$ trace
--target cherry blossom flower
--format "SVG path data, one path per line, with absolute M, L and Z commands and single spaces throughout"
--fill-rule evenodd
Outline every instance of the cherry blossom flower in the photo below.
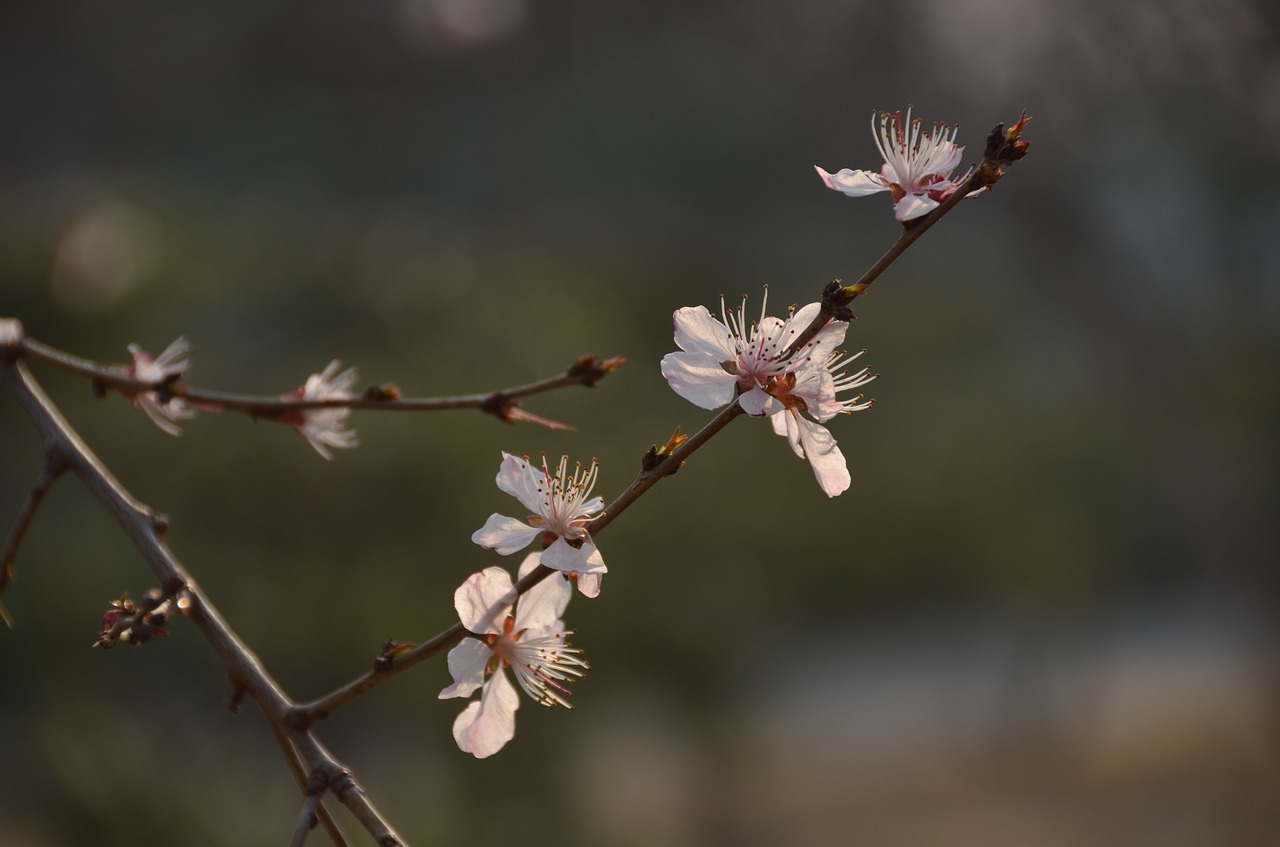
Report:
M 287 411 L 280 416 L 281 421 L 294 427 L 323 458 L 331 460 L 332 456 L 328 448 L 347 449 L 356 447 L 359 443 L 356 432 L 345 428 L 350 416 L 350 408 L 336 406 Z M 285 399 L 322 400 L 353 399 L 352 389 L 358 378 L 356 367 L 337 373 L 342 364 L 334 359 L 321 373 L 309 376 L 304 386 L 287 395 Z
M 875 378 L 865 370 L 845 375 L 844 368 L 862 353 L 846 356 L 833 350 L 843 340 L 849 324 L 831 320 L 807 343 L 791 353 L 788 348 L 820 312 L 820 303 L 807 304 L 784 320 L 766 314 L 763 306 L 759 322 L 747 325 L 744 302 L 737 313 L 727 312 L 724 324 L 701 306 L 680 308 L 674 315 L 675 340 L 681 351 L 667 354 L 660 365 L 664 376 L 679 395 L 705 409 L 716 409 L 736 400 L 749 415 L 769 418 L 776 433 L 786 436 L 796 454 L 809 460 L 822 490 L 833 497 L 848 489 L 850 479 L 845 460 L 830 433 L 821 425 L 836 415 L 870 408 L 860 395 L 851 400 L 842 400 L 836 395 L 861 387 Z
M 128 349 L 133 358 L 133 364 L 125 370 L 129 376 L 140 381 L 160 385 L 167 385 L 180 378 L 191 367 L 187 357 L 191 345 L 180 336 L 166 348 L 159 356 L 153 359 L 147 351 L 137 344 L 128 344 Z M 141 409 L 163 432 L 179 437 L 181 433 L 178 422 L 196 417 L 196 409 L 188 400 L 159 391 L 151 390 L 121 389 L 122 393 L 131 398 L 135 408 Z
M 675 341 L 682 351 L 666 354 L 661 363 L 662 374 L 676 393 L 703 409 L 717 409 L 733 401 L 736 393 L 738 402 L 748 414 L 759 417 L 776 413 L 784 408 L 771 391 L 778 379 L 813 358 L 825 359 L 843 339 L 848 327 L 847 322 L 831 321 L 803 348 L 788 355 L 787 349 L 818 314 L 821 304 L 812 303 L 796 311 L 785 320 L 766 315 L 767 288 L 759 322 L 749 324 L 745 318 L 746 298 L 737 313 L 726 310 L 722 298 L 721 309 L 726 316 L 724 324 L 702 306 L 680 308 L 674 313 Z
M 905 222 L 926 214 L 966 183 L 973 169 L 954 179 L 949 178 L 952 172 L 960 163 L 964 148 L 953 143 L 959 129 L 935 122 L 931 132 L 924 132 L 920 119 L 912 121 L 909 107 L 905 126 L 900 112 L 872 114 L 873 135 L 885 163 L 878 172 L 845 168 L 833 174 L 814 166 L 827 187 L 855 197 L 885 191 L 892 192 L 896 220 Z M 968 195 L 980 193 L 981 189 Z
M 598 465 L 594 461 L 585 472 L 579 463 L 570 477 L 568 470 L 568 456 L 563 456 L 554 475 L 549 470 L 544 456 L 541 468 L 533 466 L 527 457 L 521 458 L 505 453 L 495 481 L 501 490 L 517 498 L 532 514 L 524 521 L 494 513 L 471 537 L 474 543 L 503 555 L 509 555 L 525 547 L 539 537 L 543 539 L 542 565 L 571 574 L 598 575 L 607 572 L 604 561 L 584 526 L 603 510 L 603 498 L 589 496 L 597 478 Z M 594 585 L 595 594 L 599 592 L 599 579 L 588 580 L 584 593 Z
M 568 699 L 569 685 L 585 675 L 590 666 L 580 657 L 581 651 L 567 644 L 562 616 L 573 591 L 565 579 L 553 575 L 534 586 L 517 600 L 510 576 L 503 568 L 491 567 L 471 576 L 455 591 L 455 607 L 464 628 L 475 636 L 465 638 L 449 652 L 447 662 L 454 681 L 440 692 L 439 699 L 467 697 L 482 688 L 480 700 L 471 702 L 455 720 L 452 733 L 460 749 L 482 759 L 495 753 L 514 737 L 519 697 L 504 671 L 511 669 L 520 688 L 540 706 L 573 708 Z M 539 553 L 531 553 L 523 561 L 519 574 L 522 578 L 539 566 Z

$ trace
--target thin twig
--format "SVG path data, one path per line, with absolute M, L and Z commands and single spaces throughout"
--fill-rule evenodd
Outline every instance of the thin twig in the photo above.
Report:
M 28 358 L 89 379 L 99 384 L 130 391 L 156 391 L 165 396 L 180 397 L 197 404 L 264 417 L 278 416 L 284 412 L 328 408 L 387 411 L 439 411 L 463 409 L 483 409 L 521 398 L 575 385 L 591 386 L 626 361 L 616 357 L 601 361 L 593 356 L 583 356 L 576 360 L 565 373 L 523 385 L 491 392 L 435 398 L 400 398 L 392 392 L 375 390 L 366 394 L 349 398 L 311 399 L 287 396 L 265 396 L 223 392 L 167 383 L 156 383 L 135 379 L 119 366 L 109 366 L 79 357 L 29 338 L 20 341 L 20 352 Z
M 33 520 L 38 509 L 51 487 L 66 469 L 65 464 L 56 456 L 48 454 L 41 475 L 31 489 L 0 555 L 0 596 L 14 577 L 14 563 L 21 544 Z M 12 629 L 14 624 L 3 604 L 0 602 L 0 617 L 8 628 Z
M 299 818 L 294 831 L 290 847 L 303 847 L 308 834 L 315 827 L 317 820 L 317 814 L 321 795 L 327 786 L 319 771 L 306 780 L 303 802 L 300 811 Z
M 286 761 L 300 788 L 305 793 L 308 789 L 308 777 L 302 765 L 298 753 L 291 743 L 282 726 L 277 722 L 268 718 L 268 723 Z M 335 847 L 350 847 L 336 820 L 332 816 L 324 802 L 319 800 L 316 812 Z

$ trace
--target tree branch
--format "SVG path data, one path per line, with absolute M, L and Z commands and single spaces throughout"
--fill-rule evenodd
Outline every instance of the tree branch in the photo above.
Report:
M 601 360 L 591 354 L 580 357 L 562 374 L 519 386 L 489 392 L 438 398 L 401 398 L 394 389 L 373 387 L 360 396 L 350 398 L 312 399 L 284 396 L 264 396 L 214 391 L 166 382 L 156 383 L 135 379 L 121 367 L 105 365 L 79 357 L 29 338 L 22 338 L 17 347 L 21 355 L 88 379 L 96 384 L 129 391 L 155 391 L 165 398 L 176 397 L 185 399 L 199 406 L 242 412 L 254 417 L 277 417 L 286 412 L 326 408 L 408 412 L 480 409 L 510 422 L 532 416 L 510 414 L 517 399 L 575 385 L 594 386 L 600 379 L 625 364 L 625 359 L 618 357 Z
M 65 463 L 50 453 L 46 458 L 40 477 L 31 489 L 0 555 L 0 596 L 15 576 L 14 563 L 17 553 L 38 509 L 51 487 L 66 469 Z M 14 624 L 3 603 L 0 601 L 0 617 L 8 628 L 12 629 Z
M 11 328 L 0 322 L 0 379 L 13 394 L 44 440 L 48 454 L 55 456 L 73 471 L 116 519 L 157 576 L 166 594 L 185 591 L 191 601 L 186 613 L 222 659 L 234 684 L 254 699 L 270 721 L 281 723 L 294 705 L 247 645 L 239 638 L 160 537 L 167 523 L 130 495 L 76 433 L 13 352 Z M 354 777 L 309 731 L 285 728 L 286 736 L 311 773 L 322 773 L 327 784 L 382 847 L 397 847 L 404 843 L 378 811 Z

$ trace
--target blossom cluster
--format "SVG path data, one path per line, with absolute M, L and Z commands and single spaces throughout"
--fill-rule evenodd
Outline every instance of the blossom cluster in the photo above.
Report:
M 174 436 L 181 436 L 180 422 L 196 417 L 197 410 L 218 411 L 217 403 L 197 404 L 174 392 L 172 386 L 190 370 L 190 343 L 180 336 L 155 358 L 138 344 L 127 346 L 134 363 L 119 369 L 128 377 L 155 387 L 146 389 L 123 387 L 119 389 L 163 431 Z M 330 448 L 353 448 L 359 444 L 355 431 L 346 428 L 351 411 L 346 405 L 303 409 L 287 409 L 278 415 L 278 420 L 294 428 L 324 459 L 332 459 Z M 350 368 L 339 373 L 340 363 L 335 359 L 322 372 L 310 375 L 303 386 L 283 396 L 283 400 L 316 401 L 341 401 L 354 399 L 353 389 L 358 378 L 356 368 Z
M 515 498 L 528 513 L 523 518 L 494 513 L 472 535 L 472 542 L 505 557 L 541 542 L 519 565 L 516 582 L 502 567 L 488 567 L 470 575 L 455 591 L 454 604 L 464 634 L 446 659 L 453 681 L 439 692 L 440 699 L 480 697 L 469 702 L 453 723 L 453 735 L 460 749 L 481 759 L 493 755 L 514 737 L 520 690 L 541 706 L 570 708 L 570 686 L 589 670 L 581 650 L 570 645 L 563 617 L 575 587 L 586 597 L 598 597 L 607 568 L 590 530 L 604 510 L 604 499 L 592 494 L 598 475 L 598 463 L 571 465 L 566 455 L 555 466 L 503 452 L 495 482 L 499 489 Z M 784 318 L 767 314 L 767 288 L 757 320 L 748 320 L 746 297 L 735 312 L 721 300 L 719 318 L 699 304 L 674 311 L 674 340 L 679 350 L 662 357 L 660 371 L 676 394 L 706 410 L 736 404 L 749 416 L 768 419 L 775 434 L 784 437 L 796 455 L 808 461 L 821 490 L 831 498 L 847 490 L 852 482 L 845 457 L 826 425 L 837 416 L 868 409 L 874 403 L 856 392 L 877 377 L 853 366 L 864 351 L 851 354 L 839 350 L 848 330 L 847 314 L 819 303 L 790 308 Z M 816 168 L 826 186 L 852 196 L 890 191 L 896 218 L 904 223 L 925 215 L 968 184 L 971 171 L 952 179 L 964 149 L 955 144 L 956 131 L 940 123 L 927 133 L 908 111 L 905 123 L 900 113 L 873 116 L 873 135 L 885 164 L 877 171 L 843 169 L 833 174 Z M 335 360 L 284 399 L 304 403 L 273 413 L 275 419 L 294 427 L 321 456 L 359 444 L 348 423 L 357 373 Z M 120 389 L 163 430 L 178 436 L 180 423 L 196 415 L 197 407 L 175 384 L 189 369 L 189 344 L 181 337 L 155 359 L 135 344 L 129 347 L 134 361 L 125 374 L 145 386 Z M 686 439 L 674 437 L 669 447 Z
M 748 415 L 768 418 L 775 433 L 786 437 L 795 454 L 808 460 L 822 491 L 831 497 L 846 491 L 851 482 L 845 458 L 824 423 L 836 416 L 870 408 L 873 402 L 859 395 L 843 400 L 837 395 L 862 387 L 875 378 L 865 368 L 849 374 L 844 369 L 865 351 L 849 355 L 835 350 L 844 339 L 849 323 L 829 320 L 811 339 L 796 347 L 795 343 L 820 314 L 820 303 L 812 303 L 792 312 L 785 320 L 766 314 L 767 289 L 758 322 L 747 323 L 746 300 L 736 313 L 726 310 L 722 299 L 723 322 L 715 317 L 703 306 L 685 307 L 674 312 L 675 342 L 681 349 L 662 358 L 661 371 L 675 392 L 701 408 L 715 409 L 736 401 Z

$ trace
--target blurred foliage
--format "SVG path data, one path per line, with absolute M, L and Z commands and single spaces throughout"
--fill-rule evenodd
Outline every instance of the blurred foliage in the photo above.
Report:
M 829 687 L 791 686 L 803 655 L 924 638 L 944 652 L 955 620 L 992 621 L 1034 668 L 1044 650 L 1175 598 L 1209 598 L 1225 618 L 1275 620 L 1280 340 L 1274 196 L 1280 135 L 1280 54 L 1260 3 L 1063 3 L 659 2 L 635 6 L 517 0 L 122 5 L 66 1 L 1 11 L 0 314 L 20 317 L 32 337 L 103 362 L 122 362 L 133 340 L 157 352 L 179 334 L 194 343 L 193 384 L 228 390 L 283 394 L 336 357 L 412 396 L 475 392 L 553 375 L 583 353 L 626 356 L 631 364 L 593 388 L 531 398 L 527 408 L 578 427 L 572 434 L 509 426 L 473 413 L 356 415 L 363 446 L 326 464 L 286 428 L 233 415 L 203 416 L 169 439 L 117 397 L 96 401 L 82 382 L 41 368 L 37 375 L 90 445 L 140 499 L 172 517 L 172 547 L 294 697 L 315 697 L 365 669 L 384 637 L 420 641 L 452 623 L 451 592 L 469 573 L 495 562 L 467 539 L 489 513 L 514 506 L 492 483 L 501 452 L 599 457 L 606 500 L 628 484 L 646 447 L 710 418 L 669 392 L 658 372 L 675 307 L 769 293 L 774 306 L 812 301 L 830 278 L 855 279 L 897 236 L 887 199 L 850 200 L 822 189 L 811 167 L 876 167 L 867 116 L 913 102 L 918 116 L 957 123 L 974 153 L 988 127 L 1030 108 L 1032 152 L 991 195 L 965 204 L 876 283 L 848 337 L 877 372 L 875 411 L 832 422 L 855 479 L 847 495 L 828 501 L 780 438 L 747 420 L 730 428 L 601 537 L 610 573 L 599 602 L 575 601 L 568 616 L 595 667 L 571 715 L 523 706 L 516 743 L 487 763 L 458 754 L 448 732 L 460 704 L 434 699 L 449 677 L 439 661 L 333 717 L 320 732 L 414 845 L 508 843 L 513 820 L 527 844 L 831 843 L 846 808 L 787 805 L 807 766 L 766 756 L 769 740 L 750 716 L 786 687 L 842 711 L 854 664 L 826 663 Z M 190 629 L 136 651 L 87 650 L 109 599 L 151 588 L 150 573 L 84 489 L 64 479 L 41 510 L 5 599 L 19 627 L 0 636 L 0 842 L 7 844 L 280 844 L 294 824 L 297 795 L 260 719 L 228 714 L 219 663 Z M 14 404 L 0 400 L 0 516 L 15 514 L 40 465 L 39 443 Z M 870 843 L 953 843 L 1060 843 L 991 833 L 963 818 L 931 837 L 912 817 L 865 809 Z M 1245 791 L 1186 824 L 1187 843 L 1244 843 L 1277 820 Z M 1197 767 L 1159 775 L 1171 798 L 1215 796 L 1239 771 L 1215 780 Z M 1100 826 L 1072 843 L 1144 844 L 1150 829 Z M 1236 840 L 1208 841 L 1224 808 L 1238 824 Z M 1011 694 L 990 719 L 1006 729 L 1023 703 Z M 1130 818 L 1084 791 L 1102 821 Z M 854 780 L 862 759 L 849 757 L 836 772 Z

